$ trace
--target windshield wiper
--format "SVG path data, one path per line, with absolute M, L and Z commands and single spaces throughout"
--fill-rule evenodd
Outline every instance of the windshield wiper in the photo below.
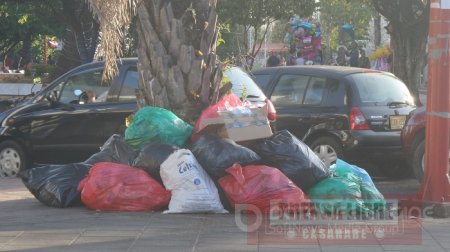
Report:
M 260 96 L 254 95 L 248 95 L 245 97 L 250 98 L 260 98 Z

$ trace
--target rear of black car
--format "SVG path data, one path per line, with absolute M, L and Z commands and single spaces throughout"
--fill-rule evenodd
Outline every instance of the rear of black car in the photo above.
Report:
M 391 74 L 375 71 L 367 71 L 348 75 L 345 77 L 350 86 L 349 116 L 350 134 L 354 143 L 346 149 L 346 153 L 349 158 L 367 159 L 381 162 L 402 159 L 402 153 L 400 135 L 407 116 L 415 107 L 413 99 L 404 83 Z
M 277 67 L 259 69 L 252 72 L 254 79 L 269 98 L 273 101 L 277 111 L 277 130 L 286 129 L 308 144 L 321 158 L 328 159 L 343 158 L 351 162 L 364 161 L 378 162 L 395 161 L 396 165 L 403 157 L 401 149 L 400 136 L 402 128 L 407 116 L 415 107 L 409 91 L 404 83 L 390 73 L 366 69 L 346 67 L 313 65 L 312 66 Z M 279 86 L 287 86 L 286 76 L 295 78 L 299 81 L 293 81 L 291 85 L 304 85 L 301 83 L 308 83 L 303 90 L 308 90 L 317 79 L 326 79 L 321 102 L 315 104 L 306 103 L 307 91 L 303 93 L 303 102 L 299 101 L 287 106 L 280 102 L 280 90 Z M 291 94 L 281 99 L 281 101 L 289 100 Z M 288 92 L 296 92 L 294 87 Z M 394 167 L 389 164 L 384 167 Z

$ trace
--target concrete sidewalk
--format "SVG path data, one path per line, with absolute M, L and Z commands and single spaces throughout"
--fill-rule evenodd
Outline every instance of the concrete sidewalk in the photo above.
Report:
M 135 251 L 284 251 L 288 252 L 299 251 L 433 251 L 450 251 L 450 219 L 407 219 L 409 224 L 417 227 L 420 232 L 419 238 L 411 234 L 410 239 L 407 233 L 404 239 L 387 245 L 382 240 L 378 240 L 376 231 L 367 234 L 368 239 L 372 239 L 375 243 L 356 242 L 352 244 L 338 245 L 331 241 L 318 238 L 312 239 L 303 244 L 286 245 L 282 242 L 262 242 L 260 236 L 256 236 L 255 244 L 251 244 L 246 233 L 236 226 L 234 214 L 177 214 L 147 213 L 103 212 L 93 211 L 83 207 L 60 209 L 47 207 L 38 202 L 27 190 L 18 178 L 0 178 L 0 251 Z M 418 245 L 403 245 L 409 242 L 416 242 Z

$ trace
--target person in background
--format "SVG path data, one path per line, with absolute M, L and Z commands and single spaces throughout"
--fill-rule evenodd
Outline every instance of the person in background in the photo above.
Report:
M 281 57 L 281 60 L 280 65 L 282 66 L 286 66 L 287 63 L 285 58 L 283 57 Z
M 351 67 L 357 67 L 359 66 L 358 62 L 359 56 L 359 51 L 358 46 L 355 40 L 351 44 L 349 53 L 348 51 L 347 54 L 347 56 L 351 57 L 350 58 L 349 62 Z
M 371 67 L 370 61 L 368 57 L 366 56 L 365 52 L 366 51 L 361 49 L 360 52 L 360 57 L 358 61 L 359 65 L 359 67 L 363 68 L 367 68 L 370 69 Z
M 345 46 L 341 45 L 338 48 L 337 56 L 336 61 L 337 65 L 342 66 L 346 66 L 347 64 L 346 60 L 346 56 L 347 48 Z
M 272 51 L 271 54 L 267 60 L 267 64 L 266 62 L 267 67 L 275 67 L 280 65 L 281 61 L 279 57 Z
M 305 63 L 305 61 L 303 57 L 301 52 L 300 51 L 298 52 L 297 53 L 296 65 L 304 65 Z

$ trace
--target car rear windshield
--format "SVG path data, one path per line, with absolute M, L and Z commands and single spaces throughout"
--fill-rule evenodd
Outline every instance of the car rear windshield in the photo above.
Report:
M 227 69 L 224 73 L 226 77 L 227 77 L 232 84 L 232 92 L 241 98 L 247 98 L 251 101 L 263 101 L 267 98 L 250 76 L 238 67 L 234 67 Z
M 413 99 L 408 89 L 404 83 L 397 78 L 391 75 L 383 73 L 361 73 L 351 75 L 362 103 L 369 103 L 375 105 L 387 105 L 392 102 L 397 103 L 403 103 L 413 105 Z
M 255 81 L 257 84 L 261 89 L 265 89 L 269 83 L 271 79 L 272 75 L 266 74 L 256 74 L 252 76 Z

